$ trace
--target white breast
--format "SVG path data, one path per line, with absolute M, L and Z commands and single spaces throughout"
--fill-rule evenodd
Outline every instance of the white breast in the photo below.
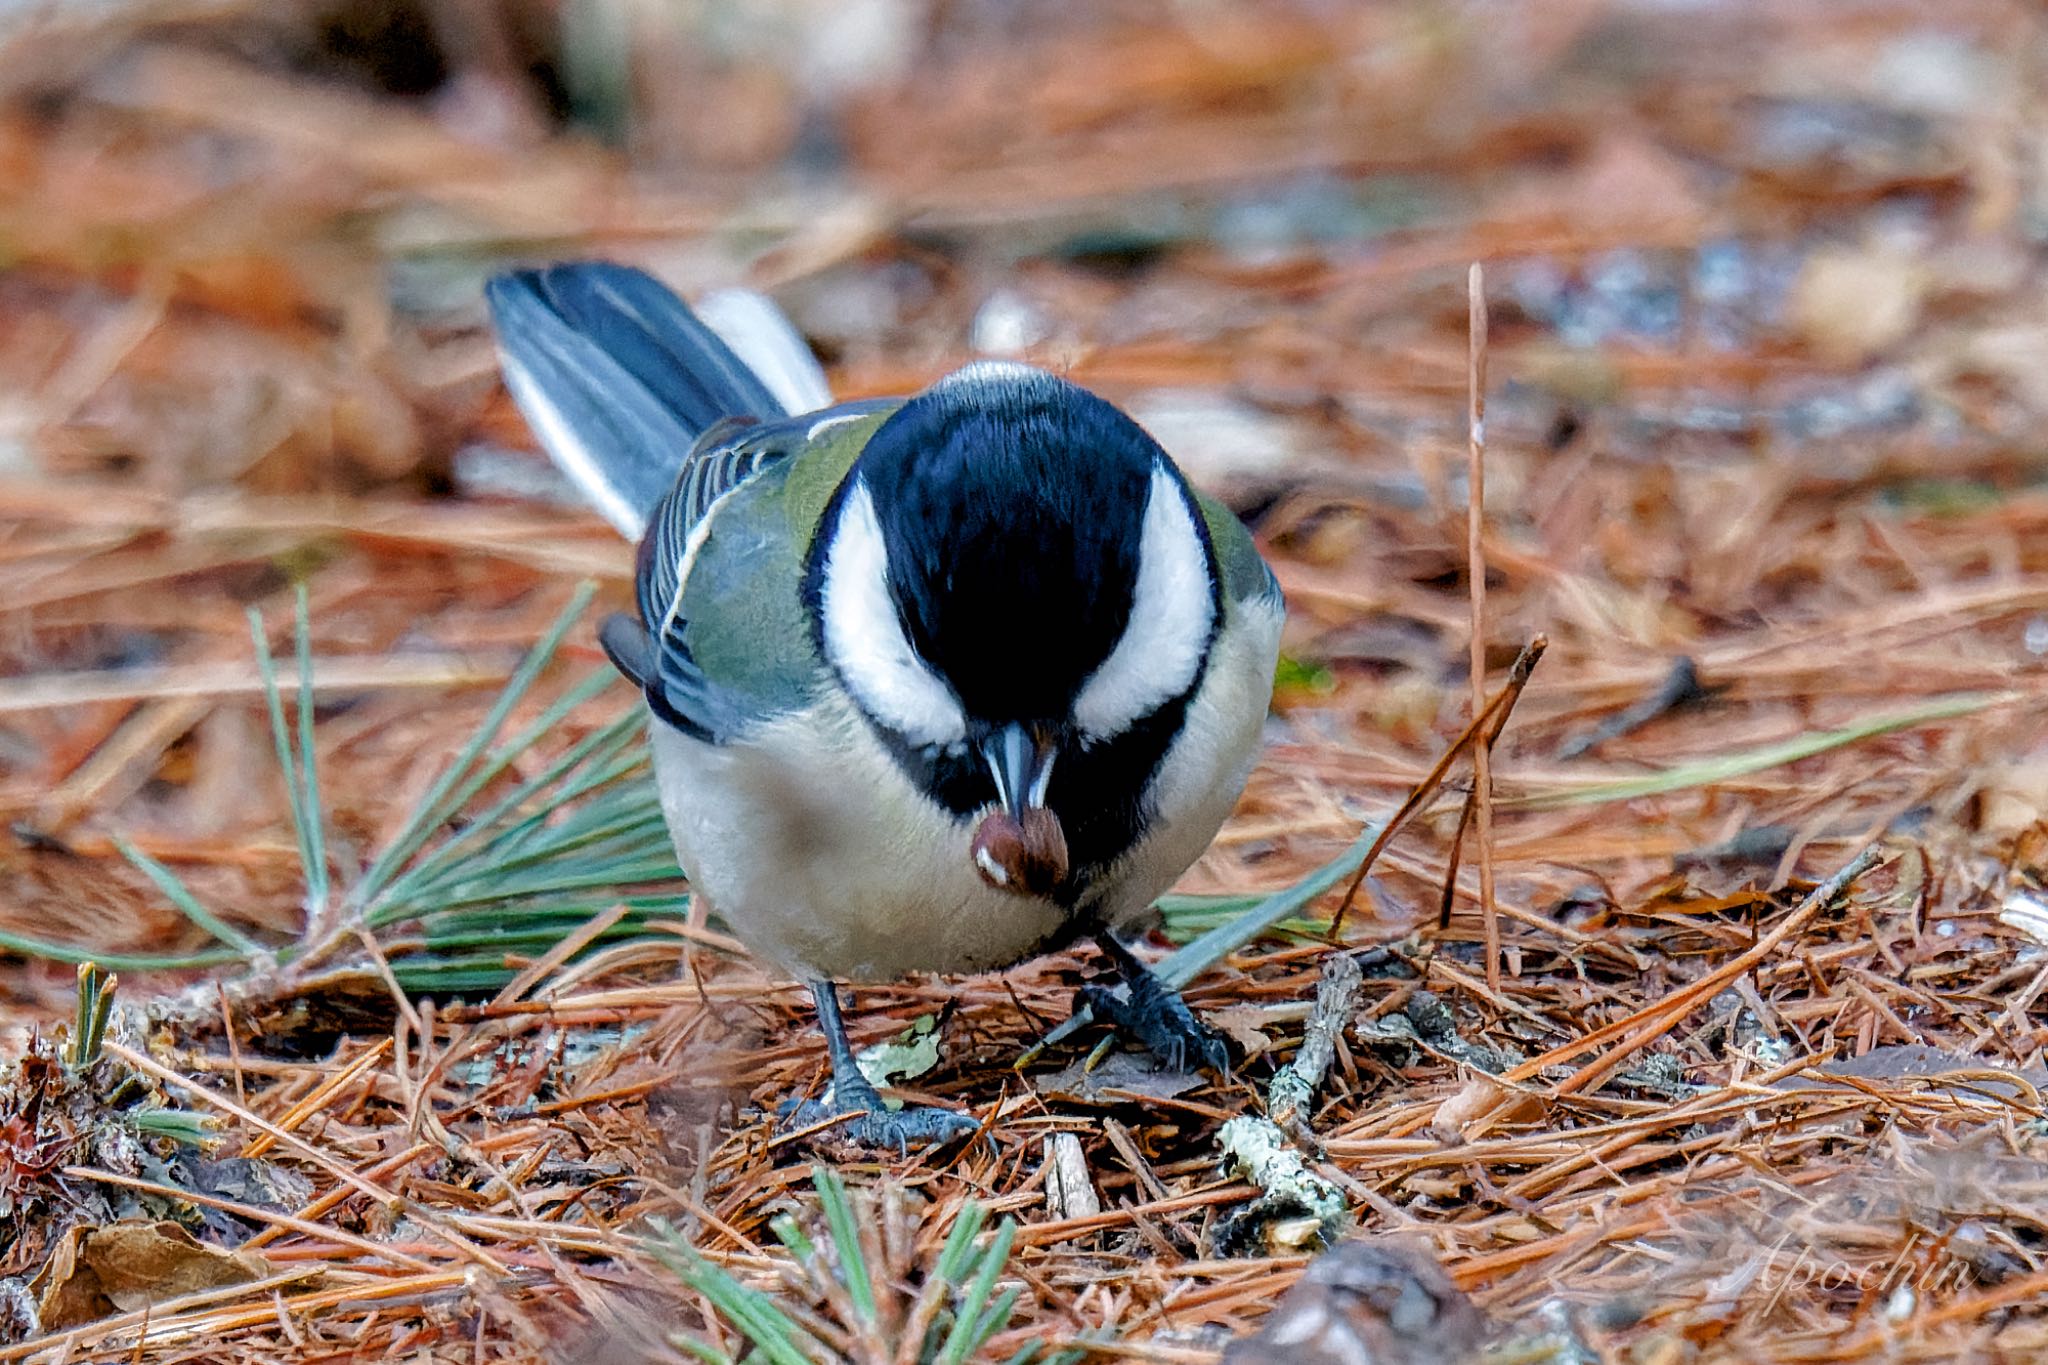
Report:
M 805 711 L 782 717 L 741 741 L 714 747 L 656 723 L 651 730 L 661 799 L 681 864 L 713 910 L 750 949 L 804 979 L 885 980 L 913 972 L 975 972 L 1007 966 L 1031 954 L 1061 927 L 1062 912 L 1052 903 L 999 892 L 985 885 L 970 862 L 971 827 L 954 821 L 911 785 L 844 698 L 834 696 Z
M 655 764 L 662 802 L 681 865 L 692 874 L 693 887 L 748 948 L 803 979 L 884 980 L 915 972 L 967 973 L 1003 968 L 1033 954 L 1061 929 L 1063 914 L 1054 903 L 997 892 L 982 881 L 971 863 L 971 824 L 954 821 L 910 784 L 844 697 L 836 695 L 771 723 L 743 740 L 720 746 L 693 740 L 662 724 L 652 726 Z M 1233 807 L 1253 763 L 1267 706 L 1282 617 L 1279 607 L 1255 604 L 1220 635 L 1201 686 L 1189 704 L 1183 734 L 1163 762 L 1149 792 L 1158 814 L 1148 837 L 1111 873 L 1096 909 L 1111 927 L 1135 921 L 1204 852 Z
M 1270 699 L 1284 611 L 1277 599 L 1240 605 L 1228 628 L 1216 639 L 1202 683 L 1188 705 L 1184 726 L 1154 778 L 1149 794 L 1156 813 L 1148 834 L 1117 869 L 1114 883 L 1099 905 L 1099 914 L 1113 927 L 1139 919 L 1206 850 L 1235 805 L 1256 758 Z

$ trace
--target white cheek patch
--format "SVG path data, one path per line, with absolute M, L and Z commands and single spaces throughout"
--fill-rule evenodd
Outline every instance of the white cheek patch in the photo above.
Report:
M 1074 704 L 1073 719 L 1091 739 L 1111 738 L 1187 690 L 1199 672 L 1216 613 L 1205 546 L 1179 484 L 1163 466 L 1154 465 L 1142 526 L 1137 576 L 1129 620 L 1113 652 L 1086 680 Z
M 914 651 L 902 627 L 888 587 L 886 546 L 869 490 L 861 482 L 851 490 L 843 506 L 823 574 L 821 597 L 822 631 L 826 652 L 865 711 L 916 746 L 947 746 L 965 741 L 966 717 L 950 689 Z

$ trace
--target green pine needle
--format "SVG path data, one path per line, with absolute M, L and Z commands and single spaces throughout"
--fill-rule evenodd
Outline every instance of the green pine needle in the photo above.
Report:
M 814 1244 L 793 1216 L 785 1213 L 771 1220 L 771 1231 L 799 1263 L 807 1267 L 816 1261 L 817 1253 Z
M 124 1116 L 128 1124 L 145 1135 L 169 1139 L 182 1145 L 197 1148 L 205 1148 L 218 1141 L 219 1118 L 211 1115 L 175 1108 L 137 1109 Z
M 950 1286 L 957 1288 L 963 1283 L 972 1266 L 973 1244 L 986 1219 L 986 1208 L 978 1202 L 971 1201 L 964 1205 L 955 1220 L 937 1266 L 937 1274 Z
M 877 1315 L 873 1288 L 860 1239 L 855 1217 L 843 1182 L 834 1170 L 820 1165 L 812 1168 L 812 1177 L 828 1222 L 842 1275 L 856 1311 L 866 1323 L 874 1323 Z
M 775 1303 L 770 1295 L 744 1285 L 707 1259 L 664 1222 L 652 1223 L 653 1238 L 646 1244 L 651 1254 L 693 1290 L 703 1295 L 713 1307 L 775 1365 L 812 1365 L 812 1361 L 797 1347 L 797 1339 L 810 1339 Z
M 708 1344 L 678 1333 L 671 1333 L 668 1339 L 670 1343 L 695 1359 L 711 1365 L 737 1365 L 732 1356 Z
M 310 910 L 325 906 L 330 889 L 325 842 L 325 816 L 319 784 L 314 736 L 315 719 L 313 666 L 310 641 L 309 594 L 305 582 L 297 583 L 294 602 L 296 660 L 298 672 L 298 732 L 300 789 L 297 810 L 302 819 L 300 838 L 307 885 L 306 902 Z
M 287 723 L 279 681 L 260 611 L 251 607 L 247 616 L 272 735 L 274 750 L 283 778 L 306 886 L 306 903 L 309 913 L 318 909 L 325 901 L 313 899 L 314 892 L 325 883 L 324 856 L 316 852 L 320 814 L 308 806 L 308 788 L 301 774 L 301 757 L 297 741 Z M 316 874 L 316 861 L 321 865 Z
M 998 1227 L 990 1245 L 981 1252 L 978 1269 L 955 1311 L 955 1320 L 944 1347 L 937 1358 L 936 1365 L 960 1365 L 1006 1322 L 1015 1301 L 1015 1293 L 1009 1295 L 1006 1303 L 998 1305 L 1000 1312 L 984 1314 L 984 1309 L 997 1277 L 1007 1266 L 1017 1230 L 1015 1220 L 1006 1217 Z
M 595 591 L 585 584 L 516 669 L 483 721 L 346 895 L 344 903 L 378 939 L 402 988 L 416 994 L 489 994 L 577 928 L 624 901 L 629 911 L 584 951 L 663 936 L 662 922 L 680 919 L 688 905 L 648 768 L 640 708 L 629 708 L 515 781 L 500 782 L 578 710 L 619 683 L 609 670 L 594 671 L 568 687 L 519 731 L 499 741 L 505 722 L 538 681 Z M 310 923 L 331 903 L 326 825 L 315 747 L 314 671 L 308 598 L 302 587 L 294 600 L 295 718 L 291 718 L 260 614 L 249 612 L 251 635 L 273 742 L 298 846 Z M 189 954 L 111 954 L 42 937 L 0 932 L 0 947 L 47 960 L 97 963 L 121 971 L 173 971 L 253 964 L 269 955 L 305 967 L 350 944 L 346 936 L 271 948 L 211 910 L 165 865 L 118 837 L 115 845 L 180 913 L 224 946 Z
M 594 595 L 596 585 L 585 582 L 512 675 L 488 715 L 467 744 L 426 793 L 397 834 L 372 863 L 350 894 L 350 902 L 359 909 L 371 904 L 407 861 L 416 855 L 438 829 L 459 812 L 465 800 L 511 762 L 513 756 L 501 753 L 495 762 L 472 776 L 470 772 L 512 711 L 529 690 Z M 466 776 L 472 779 L 464 790 L 458 791 Z
M 73 1070 L 82 1070 L 99 1062 L 119 977 L 108 975 L 98 963 L 89 962 L 78 965 L 76 1003 L 73 1027 L 65 1060 Z
M 91 947 L 0 931 L 0 947 L 39 960 L 72 964 L 95 963 L 116 971 L 143 972 L 201 970 L 248 963 L 248 955 L 234 949 L 220 949 L 190 954 L 124 954 L 103 952 Z
M 981 1236 L 989 1214 L 977 1200 L 961 1205 L 941 1251 L 921 1272 L 869 1264 L 860 1229 L 873 1223 L 886 1198 L 873 1191 L 851 1193 L 835 1171 L 814 1166 L 815 1211 L 809 1215 L 784 1214 L 771 1221 L 771 1230 L 795 1263 L 776 1272 L 777 1290 L 752 1289 L 717 1268 L 667 1224 L 653 1223 L 649 1253 L 710 1302 L 717 1313 L 759 1353 L 744 1359 L 784 1360 L 778 1351 L 815 1348 L 817 1360 L 837 1358 L 778 1305 L 778 1294 L 789 1294 L 808 1313 L 838 1311 L 858 1320 L 834 1324 L 852 1337 L 879 1344 L 886 1357 L 929 1365 L 966 1365 L 1009 1325 L 1023 1290 L 1014 1285 L 996 1293 L 996 1285 L 1009 1267 L 1019 1229 L 1014 1219 L 1005 1217 L 991 1236 Z M 1070 1347 L 1046 1356 L 1043 1342 L 1034 1342 L 1009 1358 L 1014 1365 L 1035 1361 L 1073 1365 L 1085 1352 Z M 922 1340 L 891 1339 L 913 1321 L 930 1323 Z M 687 1348 L 699 1359 L 711 1360 L 713 1347 L 702 1343 Z M 834 1254 L 825 1257 L 814 1233 L 822 1231 Z M 924 1282 L 913 1289 L 904 1280 Z
M 245 958 L 253 958 L 263 951 L 260 944 L 217 916 L 202 903 L 168 867 L 117 835 L 113 840 L 117 850 L 148 877 L 170 903 L 195 925 Z
M 1818 755 L 1840 747 L 1904 729 L 1971 714 L 2017 699 L 2014 693 L 1967 693 L 1937 698 L 1914 708 L 1881 714 L 1842 728 L 1802 733 L 1790 739 L 1700 759 L 1645 776 L 1542 788 L 1502 802 L 1525 809 L 1545 809 L 1628 800 L 1718 784 Z

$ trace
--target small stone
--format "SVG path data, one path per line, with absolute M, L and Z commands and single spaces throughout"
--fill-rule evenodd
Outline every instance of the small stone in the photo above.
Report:
M 1053 331 L 1051 325 L 1041 309 L 1032 301 L 1015 291 L 1005 288 L 992 292 L 975 314 L 970 331 L 970 345 L 977 354 L 1005 357 L 1020 357 L 1047 340 Z
M 1297 1365 L 1442 1365 L 1471 1360 L 1491 1330 L 1485 1316 L 1445 1273 L 1429 1247 L 1414 1239 L 1396 1237 L 1347 1240 L 1311 1261 L 1299 1282 L 1284 1295 L 1256 1334 L 1234 1344 L 1224 1357 L 1225 1365 L 1261 1365 L 1282 1359 Z

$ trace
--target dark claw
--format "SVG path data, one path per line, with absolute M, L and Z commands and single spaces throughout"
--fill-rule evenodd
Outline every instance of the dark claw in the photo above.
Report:
M 861 1147 L 896 1149 L 900 1157 L 907 1157 L 912 1144 L 941 1144 L 977 1132 L 981 1124 L 963 1112 L 927 1105 L 890 1111 L 870 1085 L 841 1096 L 834 1092 L 829 1103 L 812 1099 L 786 1109 L 784 1119 L 790 1127 L 806 1128 L 841 1115 L 847 1120 L 833 1131 L 836 1135 Z
M 1161 984 L 1150 972 L 1128 978 L 1128 997 L 1103 986 L 1088 986 L 1081 989 L 1076 1000 L 1110 1025 L 1138 1041 L 1175 1071 L 1187 1071 L 1190 1058 L 1201 1068 L 1228 1075 L 1232 1060 L 1224 1038 L 1197 1018 L 1178 993 Z
M 1196 1017 L 1178 993 L 1164 983 L 1107 929 L 1096 932 L 1096 944 L 1117 968 L 1126 989 L 1122 996 L 1100 986 L 1085 987 L 1077 1000 L 1114 1027 L 1131 1036 L 1177 1071 L 1185 1071 L 1191 1059 L 1203 1068 L 1229 1076 L 1231 1055 L 1223 1038 Z
M 782 1117 L 794 1127 L 808 1127 L 842 1115 L 848 1120 L 832 1132 L 853 1144 L 870 1148 L 893 1147 L 906 1158 L 912 1143 L 941 1143 L 979 1131 L 980 1124 L 964 1113 L 937 1107 L 911 1107 L 890 1111 L 873 1085 L 860 1071 L 845 1032 L 836 990 L 829 981 L 810 983 L 832 1067 L 833 1085 L 827 1101 L 809 1101 L 786 1108 Z
M 901 1157 L 907 1158 L 911 1143 L 940 1145 L 976 1133 L 981 1125 L 968 1114 L 939 1107 L 927 1106 L 872 1111 L 851 1122 L 845 1130 L 850 1139 L 864 1146 L 877 1147 L 895 1146 Z

